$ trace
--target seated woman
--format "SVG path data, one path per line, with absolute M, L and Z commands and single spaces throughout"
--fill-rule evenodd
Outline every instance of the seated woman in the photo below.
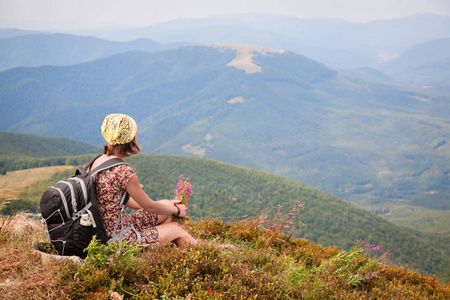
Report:
M 174 200 L 167 200 L 153 201 L 142 189 L 135 171 L 129 165 L 119 165 L 95 174 L 93 178 L 96 188 L 98 202 L 107 235 L 111 236 L 120 213 L 120 205 L 123 194 L 126 190 L 130 196 L 127 207 L 138 210 L 130 214 L 122 214 L 123 227 L 131 225 L 139 232 L 141 240 L 139 244 L 144 246 L 151 245 L 164 245 L 173 242 L 180 247 L 197 244 L 196 240 L 176 222 L 175 216 L 185 218 L 187 213 L 187 207 Z M 122 114 L 111 114 L 106 116 L 101 127 L 102 133 L 107 143 L 104 147 L 103 155 L 96 159 L 91 169 L 93 169 L 112 158 L 123 158 L 137 153 L 141 150 L 136 138 L 137 128 L 135 121 L 129 116 Z M 130 230 L 125 233 L 123 240 L 138 243 L 138 236 L 135 231 Z

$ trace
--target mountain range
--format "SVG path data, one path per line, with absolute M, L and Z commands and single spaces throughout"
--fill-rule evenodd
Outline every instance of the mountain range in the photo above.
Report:
M 404 85 L 444 94 L 449 93 L 448 64 L 450 56 L 446 39 L 450 38 L 450 17 L 431 15 L 415 15 L 399 19 L 375 21 L 366 23 L 353 23 L 341 20 L 324 18 L 302 19 L 291 17 L 267 15 L 233 15 L 212 18 L 194 19 L 181 19 L 146 27 L 126 29 L 114 28 L 91 30 L 76 30 L 64 34 L 56 32 L 41 32 L 8 28 L 0 29 L 0 70 L 21 66 L 68 65 L 89 61 L 132 50 L 155 51 L 189 45 L 208 44 L 240 44 L 287 50 L 314 59 L 330 67 L 366 80 L 398 85 Z
M 91 62 L 65 67 L 47 66 L 32 68 L 15 68 L 0 73 L 1 116 L 0 130 L 72 138 L 98 146 L 104 142 L 98 129 L 106 113 L 123 112 L 134 117 L 139 127 L 138 140 L 145 152 L 191 155 L 219 160 L 273 173 L 296 180 L 356 203 L 374 204 L 392 199 L 430 208 L 445 209 L 449 194 L 449 154 L 450 126 L 448 120 L 450 109 L 448 96 L 429 94 L 425 92 L 366 81 L 337 72 L 318 62 L 292 52 L 248 46 L 218 45 L 187 47 L 154 52 L 129 52 Z
M 85 62 L 132 50 L 155 51 L 190 45 L 207 44 L 239 44 L 286 50 L 309 57 L 335 69 L 372 81 L 437 90 L 438 93 L 449 94 L 448 63 L 450 56 L 446 39 L 450 38 L 450 17 L 431 15 L 415 15 L 399 19 L 375 21 L 366 23 L 353 23 L 341 20 L 324 18 L 302 19 L 291 17 L 268 15 L 248 14 L 198 19 L 180 19 L 146 27 L 126 29 L 114 28 L 91 30 L 76 30 L 66 34 L 5 28 L 0 30 L 0 70 L 20 66 L 67 65 Z
M 90 35 L 113 40 L 131 40 L 141 38 L 148 38 L 162 43 L 185 42 L 204 44 L 244 44 L 291 51 L 308 57 L 321 62 L 332 68 L 340 68 L 351 69 L 361 67 L 376 67 L 384 61 L 397 57 L 412 47 L 422 43 L 442 38 L 450 38 L 450 17 L 427 14 L 419 14 L 397 19 L 375 21 L 364 23 L 354 23 L 338 19 L 322 18 L 303 19 L 294 17 L 256 14 L 244 14 L 195 19 L 179 19 L 144 27 L 128 29 L 77 31 L 73 34 Z
M 138 39 L 126 42 L 111 41 L 97 38 L 92 36 L 79 36 L 59 33 L 18 31 L 11 29 L 4 29 L 0 38 L 0 70 L 4 70 L 16 67 L 30 67 L 46 65 L 65 66 L 86 62 L 129 51 L 153 51 L 179 47 L 177 43 L 165 45 L 159 43 L 148 39 Z
M 399 82 L 410 86 L 421 87 L 428 89 L 432 88 L 436 91 L 442 94 L 450 94 L 450 38 L 443 38 L 422 43 L 411 48 L 403 53 L 395 59 L 380 65 L 379 69 L 386 74 L 395 79 Z

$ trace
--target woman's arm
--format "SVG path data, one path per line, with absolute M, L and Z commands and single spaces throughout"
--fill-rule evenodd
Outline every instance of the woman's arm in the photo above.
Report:
M 131 178 L 128 182 L 126 189 L 129 194 L 131 198 L 126 206 L 132 208 L 137 207 L 142 208 L 147 211 L 162 215 L 177 215 L 178 211 L 177 207 L 174 205 L 168 205 L 157 201 L 153 201 L 143 190 L 140 185 L 138 179 L 136 175 L 131 177 Z M 179 217 L 186 217 L 186 205 L 178 205 L 180 212 Z M 128 204 L 133 205 L 129 206 Z M 130 200 L 132 200 L 131 204 Z
M 135 209 L 137 210 L 143 208 L 131 197 L 130 197 L 126 205 L 126 207 L 130 208 Z

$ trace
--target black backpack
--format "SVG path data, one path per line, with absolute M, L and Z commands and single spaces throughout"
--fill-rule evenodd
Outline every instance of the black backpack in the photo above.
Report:
M 53 245 L 60 255 L 70 256 L 75 255 L 84 258 L 87 254 L 85 250 L 95 234 L 102 243 L 121 240 L 123 235 L 129 228 L 127 227 L 117 234 L 116 233 L 123 212 L 125 212 L 125 205 L 128 199 L 128 195 L 126 191 L 122 198 L 121 205 L 121 211 L 114 232 L 113 237 L 108 237 L 105 231 L 97 201 L 95 186 L 92 178 L 94 174 L 122 164 L 126 164 L 122 159 L 118 158 L 111 159 L 103 163 L 93 170 L 88 172 L 93 163 L 100 155 L 98 155 L 91 160 L 86 166 L 77 168 L 75 175 L 65 180 L 58 181 L 55 185 L 48 187 L 44 192 L 40 200 L 40 204 L 42 219 L 48 239 Z

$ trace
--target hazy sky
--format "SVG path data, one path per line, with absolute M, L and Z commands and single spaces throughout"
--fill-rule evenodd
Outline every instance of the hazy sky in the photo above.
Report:
M 12 27 L 28 29 L 61 29 L 92 28 L 117 25 L 142 26 L 153 24 L 180 18 L 195 18 L 242 13 L 262 13 L 294 16 L 302 18 L 310 18 L 320 16 L 338 18 L 354 22 L 365 22 L 378 19 L 390 19 L 402 17 L 418 13 L 433 13 L 441 15 L 450 15 L 450 0 L 156 0 L 0 0 L 0 27 Z

